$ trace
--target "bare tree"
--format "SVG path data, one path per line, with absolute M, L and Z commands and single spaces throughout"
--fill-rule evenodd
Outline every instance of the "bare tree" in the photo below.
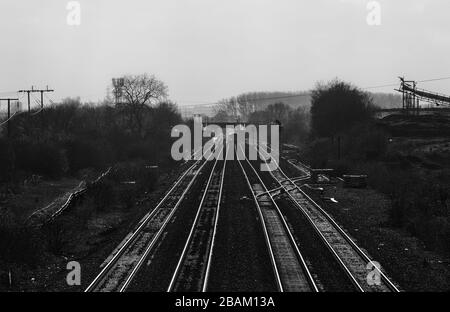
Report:
M 279 121 L 283 123 L 285 123 L 287 120 L 291 111 L 291 108 L 287 105 L 281 102 L 277 102 L 277 103 L 269 105 L 266 110 L 271 118 L 273 119 L 272 121 L 278 120 Z
M 134 133 L 140 136 L 144 135 L 143 130 L 143 126 L 148 108 L 167 97 L 167 86 L 153 75 L 141 74 L 143 75 L 128 75 L 123 78 L 123 86 L 121 86 L 121 90 L 123 98 L 123 103 L 119 103 L 128 117 L 129 126 Z
M 220 101 L 219 102 L 215 110 L 216 114 L 225 115 L 229 116 L 230 118 L 231 119 L 235 120 L 238 118 L 239 114 L 236 104 L 233 100 L 234 99 L 224 99 Z
M 249 115 L 253 112 L 254 108 L 252 103 L 247 99 L 246 95 L 239 95 L 238 97 L 234 97 L 227 99 L 222 100 L 218 103 L 218 107 L 216 109 L 216 114 L 226 115 L 230 117 L 235 120 L 237 119 L 244 120 L 248 120 Z

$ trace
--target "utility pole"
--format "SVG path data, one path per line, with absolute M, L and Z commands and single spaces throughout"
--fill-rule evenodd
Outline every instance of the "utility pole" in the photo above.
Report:
M 28 112 L 29 114 L 31 110 L 30 103 L 30 93 L 33 92 L 34 92 L 34 88 L 32 85 L 31 89 L 27 90 L 20 90 L 17 92 L 21 93 L 25 93 L 25 92 L 27 93 L 28 105 Z
M 41 118 L 41 122 L 42 132 L 44 129 L 44 122 L 43 109 L 44 107 L 43 96 L 45 92 L 54 92 L 54 90 L 49 90 L 47 85 L 46 90 L 36 90 L 33 92 L 40 92 L 41 96 L 41 114 L 40 112 Z
M 27 90 L 21 90 L 18 92 L 26 92 L 28 96 L 28 110 L 29 114 L 31 110 L 30 103 L 30 93 L 39 92 L 41 95 L 41 102 L 40 100 L 41 107 L 40 111 L 41 111 L 43 110 L 44 106 L 44 98 L 43 100 L 44 93 L 49 92 L 54 92 L 54 90 L 53 89 L 49 89 L 47 85 L 46 88 L 47 89 L 34 89 L 33 85 L 32 88 Z M 42 130 L 44 126 L 44 122 L 43 113 L 41 112 L 41 124 Z
M 34 89 L 33 85 L 31 89 L 24 90 L 20 90 L 17 92 L 24 93 L 26 92 L 28 96 L 28 110 L 30 113 L 30 93 L 37 92 L 39 92 L 41 95 L 41 110 L 42 110 L 44 106 L 43 97 L 44 93 L 49 92 L 54 92 L 54 90 L 53 89 L 49 89 L 47 85 L 46 89 Z
M 17 101 L 20 99 L 16 98 L 0 98 L 0 101 L 7 101 L 8 105 L 8 109 L 7 120 L 7 132 L 9 138 L 11 131 L 10 124 L 11 112 L 10 105 L 11 101 Z
M 49 90 L 47 85 L 46 89 L 36 90 L 31 91 L 34 92 L 40 92 L 41 94 L 41 111 L 44 107 L 43 97 L 44 93 L 49 92 L 54 92 L 54 90 L 50 89 Z

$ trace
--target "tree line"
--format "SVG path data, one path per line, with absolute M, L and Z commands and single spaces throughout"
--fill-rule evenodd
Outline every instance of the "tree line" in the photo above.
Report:
M 325 84 L 318 84 L 312 95 L 310 115 L 311 125 L 310 135 L 303 154 L 314 167 L 333 168 L 337 174 L 366 174 L 371 187 L 386 195 L 390 199 L 389 216 L 389 225 L 403 229 L 422 240 L 429 249 L 450 254 L 450 220 L 449 199 L 450 191 L 449 168 L 443 165 L 437 170 L 426 170 L 413 165 L 410 160 L 413 156 L 392 145 L 392 136 L 388 128 L 374 118 L 376 108 L 372 95 L 338 79 Z
M 41 111 L 33 111 L 15 116 L 11 121 L 10 136 L 4 130 L 0 137 L 0 182 L 21 182 L 27 175 L 36 174 L 51 177 L 58 177 L 69 174 L 75 174 L 80 170 L 86 168 L 104 168 L 116 162 L 132 160 L 143 160 L 150 163 L 166 166 L 171 165 L 170 148 L 172 140 L 170 135 L 171 127 L 183 121 L 176 105 L 167 100 L 167 86 L 155 76 L 144 75 L 124 76 L 123 101 L 116 103 L 109 99 L 97 104 L 82 104 L 79 98 L 68 98 Z

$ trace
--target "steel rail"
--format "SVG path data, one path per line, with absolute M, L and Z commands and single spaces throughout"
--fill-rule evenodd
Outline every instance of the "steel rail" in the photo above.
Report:
M 173 291 L 178 278 L 184 261 L 187 254 L 187 251 L 191 243 L 192 238 L 196 229 L 200 214 L 202 210 L 205 198 L 208 193 L 209 188 L 214 175 L 215 169 L 219 160 L 218 157 L 215 161 L 206 185 L 194 220 L 192 225 L 187 239 L 182 252 L 180 256 L 168 287 L 167 292 L 171 292 Z M 202 283 L 202 290 L 203 288 L 204 280 Z M 222 149 L 223 151 L 223 146 Z
M 224 181 L 228 151 L 228 145 L 227 147 L 224 159 L 224 164 L 221 178 L 219 195 L 218 196 L 218 201 L 216 214 L 215 219 L 213 234 L 211 245 L 209 251 L 209 253 L 206 267 L 205 280 L 204 280 L 202 292 L 206 292 L 207 290 L 209 280 L 210 268 L 211 266 L 214 249 L 215 242 L 215 238 L 217 233 L 218 222 L 220 214 L 220 208 L 222 197 L 222 196 Z
M 345 240 L 367 264 L 374 262 L 362 250 L 349 236 L 336 222 L 332 217 L 309 196 L 294 182 L 286 175 L 277 162 L 278 170 L 284 178 L 283 180 L 277 179 L 272 172 L 270 172 L 271 176 L 275 179 L 280 186 L 284 188 L 291 200 L 297 207 L 307 218 L 310 223 L 330 250 L 338 262 L 343 268 L 349 277 L 351 281 L 358 289 L 360 291 L 364 292 L 364 289 L 356 279 L 348 267 L 337 253 L 333 247 L 324 236 L 321 230 L 317 226 L 308 213 L 306 213 L 300 203 L 292 196 L 291 191 L 296 190 L 300 192 L 331 224 Z M 399 290 L 385 274 L 381 269 L 374 265 L 374 269 L 378 271 L 386 286 L 393 292 L 399 292 Z M 284 182 L 288 182 L 295 187 L 289 190 L 282 183 Z M 267 162 L 266 156 L 261 158 L 266 162 Z M 269 148 L 268 144 L 264 144 Z M 275 163 L 277 161 L 272 158 Z M 270 159 L 270 154 L 267 153 Z
M 353 285 L 357 288 L 358 291 L 364 292 L 364 290 L 357 281 L 353 275 L 339 256 L 328 241 L 326 239 L 322 233 L 317 227 L 313 221 L 308 214 L 304 214 L 308 221 L 316 231 L 322 241 L 327 247 L 334 257 L 337 262 L 343 269 Z M 272 172 L 269 173 L 276 182 L 280 185 L 279 189 L 280 188 L 284 189 L 286 194 L 288 195 L 294 205 L 301 210 L 303 209 L 296 200 L 291 196 L 290 192 L 297 188 L 288 189 L 281 183 L 290 181 L 286 179 L 280 181 L 274 176 Z
M 264 193 L 270 198 L 273 205 L 283 225 L 283 227 L 286 232 L 292 247 L 294 249 L 304 274 L 305 278 L 306 278 L 311 290 L 317 293 L 319 290 L 315 282 L 303 257 L 300 251 L 293 235 L 283 215 L 271 193 L 267 188 L 265 184 L 260 176 L 251 163 L 247 157 L 244 157 L 246 161 L 259 181 L 264 190 Z M 255 192 L 252 187 L 244 168 L 243 168 L 242 164 L 240 164 L 253 195 L 258 208 L 261 219 L 266 236 L 267 241 L 270 247 L 271 243 L 265 223 L 262 211 L 258 201 L 259 196 Z M 275 259 L 273 252 L 273 248 L 271 247 L 270 250 L 275 270 L 278 274 L 277 275 L 277 280 L 280 284 L 280 291 L 284 292 L 284 286 L 283 288 L 281 278 L 279 275 L 279 270 L 277 267 Z M 243 155 L 245 155 L 245 151 L 243 151 Z M 242 151 L 242 146 L 239 146 L 241 149 Z
M 253 189 L 247 174 L 240 161 L 238 159 L 238 161 L 247 183 L 252 193 L 253 197 L 253 199 L 257 208 L 258 214 L 261 221 L 261 226 L 262 224 L 266 244 L 268 248 L 272 266 L 276 280 L 278 290 L 283 293 L 283 287 L 276 263 L 276 262 L 268 232 L 261 209 L 260 205 L 257 199 L 259 195 L 256 195 Z
M 132 234 L 119 249 L 85 290 L 85 292 L 90 292 L 95 291 L 98 286 L 107 276 L 113 269 L 115 265 L 128 248 L 130 248 L 135 242 L 138 236 L 157 213 L 160 208 L 172 193 L 181 183 L 185 177 L 199 165 L 202 160 L 201 159 L 196 161 L 183 173 L 166 193 L 164 197 L 159 202 L 156 207 L 139 222 L 137 227 Z M 120 292 L 124 292 L 142 264 L 151 249 L 152 248 L 176 210 L 188 191 L 207 162 L 206 160 L 196 172 L 174 206 L 170 214 L 166 218 L 158 232 L 153 237 L 144 254 L 140 258 L 137 264 L 133 269 L 131 273 L 126 280 L 125 284 L 120 287 Z

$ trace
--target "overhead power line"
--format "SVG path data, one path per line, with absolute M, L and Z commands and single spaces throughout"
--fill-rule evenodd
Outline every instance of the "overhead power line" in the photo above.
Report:
M 247 102 L 252 102 L 272 100 L 291 98 L 306 96 L 310 96 L 312 94 L 308 92 L 306 93 L 292 95 L 280 96 L 263 98 L 251 99 L 246 99 Z M 363 90 L 376 89 L 390 87 L 396 87 L 400 84 L 396 83 L 391 83 L 389 84 L 383 84 L 362 88 Z M 220 101 L 216 101 L 218 102 L 203 103 L 186 105 L 180 106 L 180 108 L 187 108 L 203 106 L 211 106 L 220 104 Z M 435 78 L 416 81 L 421 83 L 426 82 L 432 82 L 437 81 L 450 80 L 450 76 L 448 77 Z M 232 98 L 228 99 L 232 101 Z
M 384 88 L 387 87 L 391 87 L 398 86 L 398 83 L 394 84 L 389 84 L 374 86 L 362 88 L 365 90 L 370 89 Z
M 46 94 L 44 94 L 45 98 L 53 105 L 57 104 Z
M 430 79 L 420 80 L 417 81 L 418 83 L 431 82 L 447 80 L 450 80 L 450 76 L 448 77 L 434 78 Z M 388 84 L 374 86 L 363 88 L 364 89 L 374 89 L 387 87 L 391 87 L 398 86 L 398 83 Z
M 417 81 L 420 82 L 432 82 L 437 81 L 450 80 L 450 77 L 441 77 L 443 78 L 438 78 L 423 80 Z
M 272 100 L 290 98 L 303 97 L 307 96 L 311 96 L 311 93 L 307 92 L 309 93 L 305 93 L 294 95 L 289 95 L 272 97 L 258 98 L 246 98 L 245 101 L 248 102 L 254 102 Z M 204 103 L 186 105 L 180 106 L 184 108 L 203 106 L 209 106 L 221 104 L 221 100 L 216 102 Z M 233 97 L 226 100 L 233 101 L 238 97 Z

